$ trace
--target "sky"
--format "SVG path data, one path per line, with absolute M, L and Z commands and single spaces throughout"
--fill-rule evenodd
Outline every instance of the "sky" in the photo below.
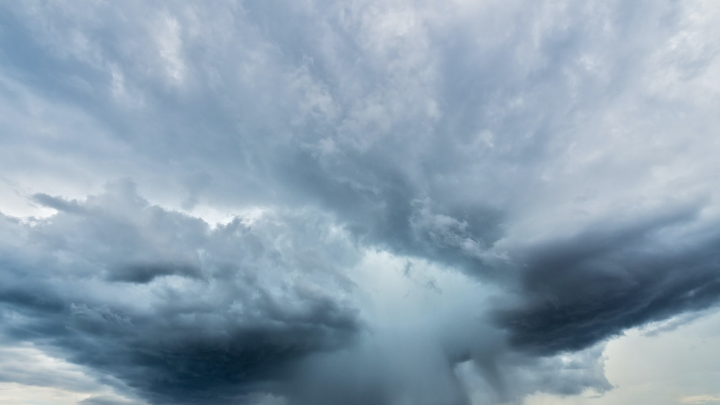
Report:
M 0 404 L 86 405 L 539 405 L 720 404 L 720 158 L 720 3 L 712 0 L 502 0 L 311 0 L 123 1 L 91 0 L 0 0 Z

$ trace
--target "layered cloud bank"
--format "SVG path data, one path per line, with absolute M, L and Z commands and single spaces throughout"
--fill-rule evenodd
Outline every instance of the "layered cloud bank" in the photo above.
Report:
M 604 374 L 602 352 L 605 342 L 631 328 L 714 307 L 720 297 L 720 202 L 714 173 L 719 172 L 720 10 L 713 2 L 494 2 L 326 1 L 106 2 L 14 1 L 0 5 L 0 298 L 0 337 L 7 359 L 1 381 L 86 392 L 83 404 L 496 404 L 521 400 L 534 393 L 569 395 L 613 389 Z M 46 371 L 20 372 L 17 359 L 46 356 L 62 362 L 55 380 Z

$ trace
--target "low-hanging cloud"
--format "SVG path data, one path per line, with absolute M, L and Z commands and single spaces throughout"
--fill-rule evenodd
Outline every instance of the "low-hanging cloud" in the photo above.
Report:
M 352 264 L 354 249 L 341 236 L 330 234 L 325 217 L 309 212 L 303 217 L 266 216 L 248 225 L 239 218 L 211 229 L 204 221 L 150 205 L 136 194 L 132 183 L 122 182 L 110 186 L 106 193 L 78 203 L 40 196 L 35 199 L 65 210 L 30 226 L 5 217 L 4 235 L 14 235 L 16 240 L 3 242 L 23 246 L 23 251 L 4 250 L 3 288 L 0 297 L 5 312 L 3 334 L 11 338 L 60 347 L 69 360 L 110 375 L 126 383 L 152 403 L 197 403 L 205 397 L 222 404 L 283 377 L 293 362 L 312 353 L 333 350 L 349 345 L 363 330 L 357 309 L 342 296 L 353 287 L 334 267 Z

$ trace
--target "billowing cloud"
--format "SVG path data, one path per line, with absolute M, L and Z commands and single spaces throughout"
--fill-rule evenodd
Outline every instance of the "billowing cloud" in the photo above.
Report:
M 110 393 L 86 386 L 85 404 L 123 403 L 392 404 L 492 404 L 517 401 L 537 392 L 565 395 L 611 390 L 603 369 L 603 344 L 626 329 L 715 307 L 720 297 L 718 192 L 713 174 L 720 171 L 718 125 L 720 12 L 712 1 L 538 1 L 313 1 L 121 2 L 32 1 L 0 4 L 0 211 L 0 274 L 1 336 L 7 347 L 26 344 L 82 369 L 83 377 L 114 388 Z M 31 386 L 38 374 L 1 374 Z
M 52 217 L 29 224 L 4 217 L 3 286 L 0 299 L 5 310 L 3 332 L 9 339 L 24 340 L 59 348 L 68 359 L 119 379 L 154 403 L 195 403 L 210 396 L 223 403 L 248 392 L 253 385 L 270 384 L 288 371 L 293 362 L 313 353 L 334 350 L 349 345 L 362 329 L 358 311 L 344 297 L 354 286 L 337 268 L 351 265 L 357 254 L 341 233 L 331 231 L 324 216 L 310 212 L 302 216 L 266 215 L 248 224 L 240 218 L 212 230 L 204 221 L 148 204 L 135 193 L 132 183 L 122 182 L 111 185 L 105 193 L 81 202 L 40 195 L 35 199 L 62 211 Z

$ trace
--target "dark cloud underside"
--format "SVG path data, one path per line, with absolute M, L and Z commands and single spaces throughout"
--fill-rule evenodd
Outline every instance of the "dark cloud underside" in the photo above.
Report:
M 0 301 L 5 312 L 4 334 L 10 338 L 31 340 L 62 348 L 69 360 L 115 376 L 154 403 L 199 403 L 211 397 L 215 403 L 231 402 L 236 398 L 287 377 L 293 362 L 314 353 L 346 347 L 362 329 L 355 309 L 335 291 L 344 289 L 336 283 L 314 284 L 312 274 L 328 275 L 337 263 L 325 249 L 346 249 L 340 263 L 346 265 L 354 249 L 325 234 L 323 218 L 270 218 L 247 225 L 239 219 L 212 230 L 200 220 L 151 206 L 135 194 L 132 184 L 122 183 L 112 186 L 107 193 L 82 203 L 45 197 L 37 201 L 75 207 L 31 226 L 11 222 L 9 231 L 21 236 L 20 243 L 36 252 L 31 256 L 6 251 Z M 320 260 L 326 268 L 316 268 L 309 259 Z M 304 274 L 303 279 L 293 280 L 292 274 Z M 316 220 L 314 229 L 307 224 Z

